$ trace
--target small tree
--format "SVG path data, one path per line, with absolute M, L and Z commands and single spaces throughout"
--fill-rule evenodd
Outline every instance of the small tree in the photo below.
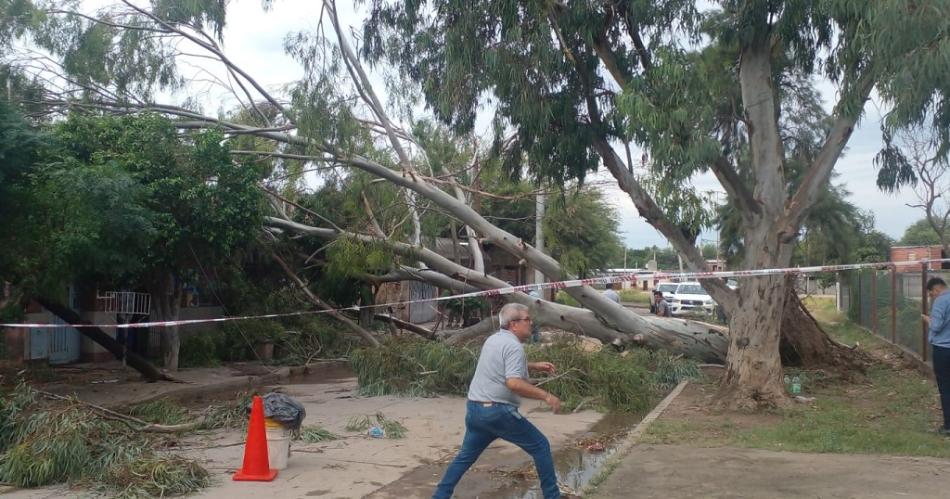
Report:
M 261 173 L 251 166 L 238 166 L 232 161 L 222 134 L 212 131 L 180 136 L 167 119 L 147 114 L 123 117 L 73 115 L 53 128 L 57 146 L 47 157 L 34 185 L 40 205 L 33 208 L 40 224 L 34 226 L 38 242 L 37 265 L 63 269 L 52 276 L 93 279 L 116 286 L 144 286 L 151 292 L 157 320 L 177 320 L 182 299 L 184 278 L 193 277 L 252 241 L 262 217 L 261 194 L 255 187 Z M 177 326 L 162 328 L 162 351 L 166 369 L 177 370 L 179 341 Z
M 943 248 L 944 253 L 950 255 L 950 170 L 946 147 L 941 147 L 941 138 L 920 125 L 897 133 L 893 142 L 888 135 L 887 148 L 877 156 L 876 161 L 881 167 L 877 181 L 879 188 L 888 192 L 893 192 L 910 185 L 918 201 L 907 205 L 922 210 L 926 217 L 907 228 L 901 244 L 940 244 Z

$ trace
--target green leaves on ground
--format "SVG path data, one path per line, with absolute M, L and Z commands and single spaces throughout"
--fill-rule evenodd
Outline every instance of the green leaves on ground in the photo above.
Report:
M 606 349 L 596 352 L 585 351 L 573 343 L 560 342 L 549 345 L 527 347 L 527 353 L 530 361 L 552 361 L 557 367 L 559 374 L 548 381 L 542 380 L 544 388 L 561 398 L 565 409 L 570 410 L 579 406 L 624 411 L 642 411 L 682 379 L 698 377 L 700 372 L 692 362 L 670 358 L 666 353 L 635 350 L 625 356 Z M 357 350 L 351 357 L 351 363 L 357 374 L 361 394 L 374 396 L 390 394 L 414 396 L 424 396 L 438 393 L 464 395 L 473 376 L 478 354 L 477 350 L 418 340 L 389 341 L 383 348 Z

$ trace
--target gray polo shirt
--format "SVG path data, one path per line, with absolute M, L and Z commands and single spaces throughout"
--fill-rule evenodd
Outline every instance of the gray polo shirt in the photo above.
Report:
M 514 333 L 505 329 L 501 329 L 486 340 L 481 350 L 474 376 L 469 386 L 468 399 L 473 401 L 506 403 L 516 407 L 520 405 L 520 397 L 507 388 L 505 384 L 507 378 L 519 378 L 528 379 L 528 366 L 523 346 Z

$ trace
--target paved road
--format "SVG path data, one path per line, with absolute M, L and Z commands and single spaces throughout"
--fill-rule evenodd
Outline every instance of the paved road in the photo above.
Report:
M 603 483 L 587 497 L 598 499 L 671 498 L 878 498 L 947 498 L 950 494 L 950 459 L 865 455 L 811 454 L 736 448 L 696 448 L 672 445 L 637 445 Z

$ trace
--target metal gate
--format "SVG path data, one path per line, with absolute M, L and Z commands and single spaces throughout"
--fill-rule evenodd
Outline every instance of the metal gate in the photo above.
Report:
M 63 325 L 55 328 L 36 328 L 30 330 L 30 360 L 47 359 L 50 364 L 63 364 L 77 361 L 80 357 L 80 334 L 77 329 Z M 52 317 L 51 324 L 66 324 L 57 317 Z

